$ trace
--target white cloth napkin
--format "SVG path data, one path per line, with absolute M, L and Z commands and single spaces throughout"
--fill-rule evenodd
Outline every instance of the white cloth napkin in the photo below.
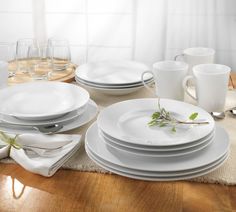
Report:
M 22 147 L 19 149 L 17 149 L 12 146 L 8 145 L 4 142 L 0 140 L 0 160 L 9 156 L 13 159 L 24 168 L 29 171 L 35 173 L 48 177 L 52 176 L 79 148 L 81 143 L 81 135 L 67 135 L 63 134 L 53 135 L 31 134 L 21 134 L 16 139 L 16 143 Z M 10 154 L 8 153 L 10 149 Z

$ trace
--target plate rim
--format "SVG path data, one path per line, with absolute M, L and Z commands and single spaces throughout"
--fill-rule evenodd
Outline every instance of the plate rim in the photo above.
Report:
M 230 145 L 229 136 L 226 137 L 228 143 L 227 147 L 224 152 L 219 153 L 214 159 L 209 159 L 210 163 L 209 161 L 208 163 L 203 165 L 199 164 L 195 165 L 195 167 L 185 169 L 181 168 L 176 169 L 176 168 L 171 170 L 174 171 L 178 171 L 191 169 L 196 168 L 203 166 L 204 166 L 213 162 L 217 160 L 221 157 L 227 152 L 229 151 Z M 96 123 L 95 121 L 88 129 L 85 136 L 85 145 L 87 145 L 91 150 L 88 139 L 88 135 Z M 224 128 L 219 126 L 216 127 L 218 128 L 228 135 Z M 180 157 L 189 157 L 189 155 L 185 155 L 181 156 L 179 156 L 173 157 L 177 159 Z M 100 141 L 100 139 L 98 135 L 96 135 L 97 143 L 99 142 L 103 142 L 104 141 Z M 151 159 L 156 160 L 158 159 L 155 157 L 150 156 L 149 158 L 153 158 Z M 130 165 L 125 164 L 124 167 L 131 168 Z M 109 152 L 108 154 L 114 155 L 106 148 L 106 151 Z M 128 153 L 123 153 L 121 154 L 125 154 L 129 157 L 130 157 Z M 139 170 L 144 170 L 148 171 L 148 169 L 141 169 Z M 166 160 L 169 158 L 163 158 L 162 159 Z M 136 160 L 138 156 L 135 156 Z M 118 165 L 119 165 L 117 161 L 116 163 Z M 215 141 L 213 141 L 212 145 Z M 163 171 L 163 170 L 159 170 L 159 171 Z M 166 172 L 168 169 L 165 170 Z M 140 158 L 142 158 L 141 156 Z M 147 156 L 146 158 L 148 158 Z M 170 158 L 172 158 L 171 156 Z M 105 149 L 105 146 L 104 147 Z
M 158 143 L 160 144 L 145 143 L 142 141 L 140 141 L 144 143 L 134 143 L 130 137 L 126 139 L 122 139 L 117 133 L 117 130 L 115 134 L 114 133 L 114 129 L 110 130 L 111 129 L 104 129 L 104 127 L 102 123 L 104 115 L 105 114 L 107 110 L 111 110 L 111 108 L 121 104 L 126 104 L 130 102 L 145 101 L 157 101 L 157 98 L 140 98 L 136 99 L 131 99 L 114 103 L 103 109 L 99 114 L 97 118 L 97 122 L 100 129 L 107 134 L 116 139 L 120 140 L 125 143 L 134 144 L 144 145 L 153 147 L 154 146 L 158 147 L 163 146 L 171 146 L 176 145 L 174 146 L 190 143 L 196 141 L 196 140 L 187 141 L 176 144 L 168 144 L 167 142 L 163 144 Z M 215 126 L 215 122 L 213 118 L 203 109 L 197 106 L 184 102 L 171 99 L 163 98 L 161 98 L 162 102 L 163 100 L 165 101 L 180 104 L 187 105 L 193 108 L 195 108 L 208 116 L 210 124 L 212 124 L 213 125 L 211 131 L 213 130 Z M 139 138 L 133 138 L 137 140 Z M 111 134 L 111 130 L 112 132 L 114 134 Z M 202 136 L 204 137 L 208 135 L 206 135 Z
M 117 63 L 117 62 L 121 63 L 121 64 L 125 62 L 128 63 L 126 62 L 131 63 L 135 63 L 139 65 L 143 65 L 147 67 L 148 68 L 142 71 L 143 72 L 152 69 L 145 64 L 146 63 L 137 62 L 139 61 L 125 60 L 105 60 L 103 61 L 93 62 L 84 64 L 76 68 L 75 72 L 75 76 L 76 76 L 84 80 L 86 80 L 80 77 L 79 77 L 81 72 L 82 72 L 81 70 L 85 69 L 83 68 L 89 65 L 90 64 L 96 64 L 94 65 L 101 63 L 105 64 L 108 63 Z M 135 83 L 140 81 L 133 81 L 130 83 Z M 98 83 L 96 81 L 92 81 L 90 82 L 94 82 Z M 119 84 L 124 84 L 122 83 L 116 83 Z M 141 74 L 142 74 L 141 72 L 140 77 L 141 79 Z
M 95 160 L 91 158 L 90 157 L 87 151 L 86 146 L 85 147 L 86 152 L 90 159 L 96 163 L 98 165 L 106 170 L 119 175 L 130 178 L 135 179 L 141 180 L 154 181 L 177 181 L 181 180 L 190 179 L 202 176 L 211 172 L 217 169 L 225 163 L 228 158 L 229 154 L 226 156 L 224 160 L 213 168 L 210 168 L 209 170 L 201 172 L 201 173 L 186 175 L 184 177 L 182 176 L 165 178 L 161 177 L 153 177 L 134 175 L 127 173 L 112 169 L 103 165 L 102 165 Z

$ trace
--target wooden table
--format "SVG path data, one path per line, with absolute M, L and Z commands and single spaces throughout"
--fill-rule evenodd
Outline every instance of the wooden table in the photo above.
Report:
M 216 211 L 220 212 L 227 211 L 236 211 L 236 186 L 225 186 L 213 184 L 206 184 L 183 181 L 181 182 L 148 182 L 135 180 L 115 175 L 82 172 L 67 170 L 59 170 L 52 178 L 45 178 L 28 172 L 19 166 L 12 164 L 0 164 L 0 211 L 25 211 L 58 211 L 126 211 L 165 211 L 169 212 L 174 211 L 188 211 L 192 212 L 207 211 L 205 212 Z M 236 88 L 236 73 L 231 78 L 230 86 Z

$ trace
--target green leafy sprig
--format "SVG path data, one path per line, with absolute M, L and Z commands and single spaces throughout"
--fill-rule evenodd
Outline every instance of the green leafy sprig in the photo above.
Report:
M 158 97 L 158 107 L 159 111 L 154 112 L 151 117 L 151 121 L 149 122 L 148 123 L 149 126 L 158 126 L 160 127 L 171 126 L 171 130 L 172 132 L 176 132 L 176 126 L 181 124 L 188 125 L 196 125 L 209 124 L 209 122 L 205 121 L 195 121 L 198 116 L 198 113 L 195 112 L 193 113 L 189 116 L 189 120 L 185 121 L 182 121 L 175 118 L 171 116 L 170 112 L 166 111 L 166 109 L 160 106 L 160 100 Z

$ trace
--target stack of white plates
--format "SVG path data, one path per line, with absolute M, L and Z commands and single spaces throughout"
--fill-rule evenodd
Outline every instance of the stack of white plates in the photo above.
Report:
M 70 84 L 58 82 L 32 82 L 17 85 L 0 90 L 0 130 L 15 133 L 22 133 L 30 131 L 34 131 L 37 129 L 45 127 L 51 127 L 54 125 L 60 126 L 58 132 L 62 132 L 76 128 L 86 123 L 96 116 L 97 110 L 97 105 L 91 100 L 88 92 L 84 89 L 78 86 Z
M 171 115 L 180 120 L 188 120 L 189 115 L 194 112 L 198 113 L 198 120 L 210 122 L 207 124 L 194 126 L 186 125 L 180 125 L 176 127 L 176 132 L 172 132 L 169 126 L 161 128 L 157 126 L 149 127 L 147 123 L 150 121 L 151 114 L 157 110 L 157 99 L 137 99 L 117 103 L 105 108 L 99 115 L 97 121 L 88 130 L 86 136 L 86 151 L 90 158 L 101 166 L 110 171 L 121 175 L 137 179 L 152 180 L 176 180 L 192 178 L 203 175 L 212 171 L 221 166 L 228 156 L 229 152 L 229 139 L 225 130 L 219 126 L 215 126 L 215 122 L 207 112 L 200 108 L 183 102 L 166 99 L 161 99 L 161 106 L 171 113 Z
M 142 81 L 141 80 L 141 76 L 144 71 L 149 70 L 149 67 L 144 64 L 132 61 L 103 61 L 105 62 L 90 63 L 82 65 L 77 68 L 75 78 L 78 83 L 83 85 L 90 89 L 92 89 L 103 93 L 117 95 L 127 94 L 138 90 L 143 87 Z M 143 80 L 147 83 L 152 83 L 153 81 L 152 76 L 147 74 Z

